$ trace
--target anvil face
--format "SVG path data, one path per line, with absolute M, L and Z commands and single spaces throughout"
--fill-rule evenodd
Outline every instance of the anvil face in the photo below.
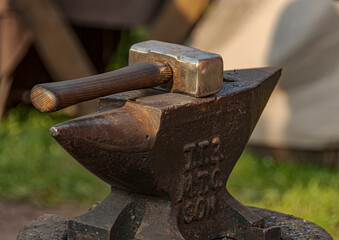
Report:
M 224 73 L 224 81 L 221 91 L 214 95 L 206 98 L 196 98 L 184 95 L 153 90 L 142 90 L 113 95 L 101 99 L 97 113 L 59 124 L 51 128 L 51 134 L 74 158 L 90 171 L 114 187 L 131 192 L 159 197 L 168 203 L 169 210 L 165 218 L 167 222 L 166 229 L 176 231 L 182 238 L 177 237 L 172 239 L 212 239 L 224 236 L 239 238 L 244 237 L 245 232 L 256 232 L 251 228 L 264 227 L 261 218 L 247 210 L 228 193 L 225 186 L 231 172 L 243 150 L 280 75 L 280 69 L 272 68 L 263 68 Z M 242 226 L 238 230 L 233 226 Z

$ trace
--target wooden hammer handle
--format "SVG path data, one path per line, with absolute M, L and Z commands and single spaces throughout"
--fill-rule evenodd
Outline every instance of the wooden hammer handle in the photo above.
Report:
M 88 77 L 65 81 L 40 84 L 34 86 L 31 92 L 31 100 L 33 105 L 42 112 L 51 112 L 85 101 L 112 94 L 131 90 L 154 87 L 160 84 L 168 82 L 172 77 L 172 71 L 170 67 L 164 63 L 146 62 L 142 62 L 110 72 Z

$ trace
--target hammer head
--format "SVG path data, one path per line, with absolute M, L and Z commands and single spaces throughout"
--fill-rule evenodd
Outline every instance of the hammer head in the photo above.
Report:
M 135 44 L 130 48 L 129 55 L 129 65 L 135 64 L 141 62 L 163 62 L 168 64 L 172 68 L 173 74 L 173 80 L 158 87 L 172 92 L 188 94 L 188 95 L 196 97 L 203 97 L 214 94 L 221 89 L 223 81 L 223 61 L 220 55 L 202 51 L 197 49 L 175 44 L 151 40 Z

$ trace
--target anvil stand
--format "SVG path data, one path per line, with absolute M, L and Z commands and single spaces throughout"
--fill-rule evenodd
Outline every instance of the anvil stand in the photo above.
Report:
M 100 178 L 112 186 L 111 194 L 99 205 L 83 215 L 66 220 L 56 216 L 45 216 L 27 225 L 19 234 L 18 239 L 53 239 L 97 239 L 114 240 L 118 239 L 159 240 L 171 239 L 175 240 L 244 239 L 258 240 L 299 239 L 333 239 L 326 231 L 311 222 L 291 216 L 267 210 L 244 206 L 230 195 L 225 186 L 231 172 L 245 146 L 276 83 L 280 76 L 280 69 L 265 68 L 225 72 L 222 90 L 213 96 L 205 98 L 196 98 L 149 89 L 117 94 L 100 99 L 97 113 L 59 124 L 51 128 L 51 134 L 76 160 Z

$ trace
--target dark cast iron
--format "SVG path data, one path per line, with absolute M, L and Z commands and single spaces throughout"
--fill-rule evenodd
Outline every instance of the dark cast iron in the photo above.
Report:
M 193 240 L 210 240 L 223 238 L 260 240 L 267 239 L 276 240 L 280 239 L 280 227 L 265 227 L 264 219 L 236 200 L 226 189 L 226 183 L 254 128 L 281 74 L 281 68 L 262 68 L 224 72 L 221 90 L 213 95 L 201 98 L 154 89 L 136 90 L 112 95 L 99 99 L 98 112 L 55 125 L 50 129 L 50 133 L 64 149 L 86 168 L 111 186 L 112 190 L 108 197 L 92 210 L 80 216 L 70 219 L 68 223 L 68 239 L 94 239 L 117 240 L 121 239 L 150 240 Z

